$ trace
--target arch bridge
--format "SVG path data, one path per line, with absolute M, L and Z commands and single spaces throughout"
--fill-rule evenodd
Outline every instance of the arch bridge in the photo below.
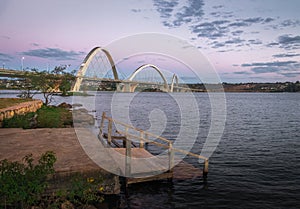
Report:
M 182 87 L 179 87 L 178 78 L 176 74 L 174 74 L 170 83 L 168 83 L 167 79 L 163 72 L 156 66 L 152 64 L 144 64 L 138 67 L 128 78 L 120 79 L 120 73 L 117 69 L 113 59 L 110 53 L 106 49 L 99 47 L 95 47 L 88 53 L 81 65 L 76 76 L 76 81 L 72 88 L 72 91 L 77 92 L 81 90 L 81 85 L 82 87 L 84 82 L 88 84 L 93 83 L 102 83 L 109 84 L 114 86 L 115 90 L 119 92 L 135 92 L 138 87 L 150 88 L 154 88 L 164 92 L 188 91 L 190 89 Z M 151 69 L 152 72 L 156 74 L 160 81 L 151 81 L 139 80 L 138 75 L 142 72 L 147 70 L 145 69 Z M 101 77 L 98 77 L 90 73 L 89 72 L 89 68 L 95 74 L 100 71 L 104 69 L 105 71 Z M 104 57 L 99 57 L 98 53 L 102 53 Z M 107 75 L 111 75 L 110 77 Z

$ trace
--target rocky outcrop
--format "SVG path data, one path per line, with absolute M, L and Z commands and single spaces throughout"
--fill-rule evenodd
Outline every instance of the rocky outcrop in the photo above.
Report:
M 81 127 L 87 127 L 91 125 L 94 125 L 95 121 L 94 116 L 90 114 L 89 114 L 88 110 L 87 110 L 83 108 L 79 108 L 81 109 L 76 109 L 72 111 L 73 117 L 73 121 L 75 125 L 76 123 L 76 127 L 80 126 Z
M 0 110 L 0 125 L 4 119 L 8 119 L 13 117 L 15 115 L 23 115 L 29 112 L 35 112 L 40 108 L 42 107 L 43 103 L 41 100 L 34 100 L 26 102 L 25 102 L 9 107 L 1 109 Z

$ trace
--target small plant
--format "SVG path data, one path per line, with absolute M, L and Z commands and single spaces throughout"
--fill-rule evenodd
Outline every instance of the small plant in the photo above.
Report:
M 96 202 L 98 203 L 103 201 L 104 199 L 102 195 L 99 193 L 103 192 L 104 188 L 101 184 L 103 183 L 103 178 L 100 174 L 98 177 L 93 177 L 83 178 L 82 175 L 78 174 L 72 178 L 71 182 L 71 186 L 70 190 L 67 194 L 69 200 L 73 203 L 80 205 L 86 204 L 90 204 Z
M 19 208 L 25 208 L 32 205 L 37 204 L 42 198 L 42 194 L 45 190 L 47 186 L 47 176 L 54 173 L 54 169 L 53 167 L 56 160 L 55 154 L 51 150 L 42 155 L 37 164 L 34 164 L 34 160 L 31 154 L 24 157 L 23 159 L 24 163 L 16 162 L 9 162 L 8 160 L 4 160 L 0 161 L 0 206 L 11 206 Z

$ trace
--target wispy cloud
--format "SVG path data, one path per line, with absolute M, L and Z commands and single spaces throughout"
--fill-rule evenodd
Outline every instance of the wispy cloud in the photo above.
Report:
M 217 5 L 213 6 L 211 11 L 205 16 L 204 9 L 204 0 L 186 0 L 182 1 L 176 0 L 153 0 L 154 6 L 159 13 L 162 21 L 163 25 L 169 28 L 179 27 L 184 24 L 187 25 L 191 32 L 197 36 L 209 39 L 213 41 L 222 38 L 228 39 L 226 42 L 224 39 L 222 43 L 215 43 L 210 45 L 215 48 L 225 46 L 229 44 L 233 44 L 241 46 L 244 41 L 240 38 L 232 38 L 232 36 L 241 36 L 244 32 L 244 27 L 248 27 L 254 24 L 268 25 L 277 19 L 270 17 L 264 17 L 256 16 L 258 17 L 238 18 L 233 18 L 233 11 L 224 11 L 225 5 Z M 262 44 L 262 41 L 257 39 L 253 39 L 244 44 L 248 46 Z M 204 18 L 208 15 L 212 17 L 212 21 L 207 21 L 207 18 Z
M 287 68 L 272 67 L 268 66 L 263 66 L 261 67 L 255 67 L 251 68 L 251 71 L 258 74 L 265 73 L 269 73 L 278 72 L 282 70 L 287 70 Z
M 243 75 L 248 75 L 252 73 L 248 71 L 237 71 L 235 72 L 234 73 L 234 74 Z
M 234 38 L 232 39 L 231 39 L 227 41 L 225 41 L 226 46 L 227 45 L 232 44 L 240 44 L 244 42 L 245 40 L 238 38 Z
M 294 20 L 291 19 L 283 21 L 280 25 L 282 27 L 295 27 L 300 26 L 300 21 L 298 20 Z
M 229 31 L 225 24 L 229 22 L 230 21 L 222 20 L 215 20 L 217 21 L 207 22 L 191 26 L 191 29 L 193 33 L 197 34 L 198 37 L 206 37 L 211 39 L 215 39 L 217 38 L 226 36 Z
M 153 0 L 154 4 L 154 6 L 162 19 L 162 22 L 165 26 L 170 27 L 177 27 L 182 25 L 183 24 L 193 22 L 197 22 L 201 19 L 204 14 L 203 8 L 204 4 L 204 0 L 188 0 L 184 1 L 174 0 Z
M 293 78 L 299 76 L 300 76 L 300 72 L 294 72 L 290 73 L 279 73 L 282 75 L 288 78 Z
M 36 47 L 41 46 L 37 43 L 31 43 L 31 46 L 35 46 Z
M 260 23 L 262 24 L 269 23 L 275 20 L 274 18 L 269 18 L 271 17 L 265 18 L 260 17 L 256 17 L 254 18 L 238 19 L 237 19 L 233 22 L 228 25 L 230 27 L 242 27 L 251 26 L 252 24 L 256 24 Z
M 254 73 L 258 74 L 269 73 L 276 73 L 282 75 L 290 73 L 295 73 L 293 72 L 300 68 L 299 67 L 300 63 L 296 61 L 277 61 L 275 62 L 258 62 L 242 64 L 241 66 L 244 67 L 251 67 L 251 71 Z
M 278 61 L 274 62 L 258 62 L 242 64 L 241 66 L 244 67 L 262 66 L 271 67 L 280 67 L 299 63 L 296 61 Z
M 26 51 L 21 53 L 23 55 L 37 57 L 42 58 L 46 58 L 58 60 L 75 60 L 79 57 L 77 56 L 81 56 L 85 53 L 84 52 L 66 51 L 63 50 L 58 48 L 46 48 L 42 49 L 35 49 Z
M 234 36 L 239 36 L 243 33 L 245 32 L 242 30 L 237 30 L 230 33 Z
M 11 40 L 11 37 L 3 35 L 1 37 L 0 35 L 1 38 L 9 40 L 10 38 Z
M 141 9 L 131 9 L 132 12 L 138 13 L 142 11 Z
M 292 50 L 299 49 L 300 47 L 300 36 L 294 36 L 287 34 L 283 35 L 282 35 L 277 38 L 277 42 L 272 42 L 266 45 L 269 47 L 272 47 L 277 46 L 281 48 L 283 48 L 287 50 Z
M 0 52 L 0 61 L 3 62 L 8 62 L 12 60 L 13 58 L 11 55 L 3 53 Z
M 298 53 L 296 54 L 279 54 L 273 55 L 273 57 L 278 58 L 294 57 L 300 56 L 300 54 Z
M 300 25 L 300 21 L 298 20 L 290 19 L 289 19 L 279 22 L 279 24 L 269 26 L 273 29 L 283 29 L 290 28 L 299 27 Z
M 255 39 L 252 39 L 248 40 L 248 43 L 252 45 L 259 45 L 263 44 L 261 40 L 256 39 L 254 40 Z

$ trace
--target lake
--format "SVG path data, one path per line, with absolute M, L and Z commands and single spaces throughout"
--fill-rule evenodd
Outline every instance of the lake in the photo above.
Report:
M 184 180 L 175 180 L 171 183 L 167 181 L 154 182 L 130 186 L 128 196 L 122 193 L 120 197 L 122 208 L 256 208 L 299 208 L 300 196 L 300 93 L 226 93 L 227 116 L 223 135 L 219 144 L 210 159 L 208 179 L 207 185 L 203 184 L 202 179 Z M 164 115 L 167 123 L 161 135 L 174 140 L 179 131 L 180 121 L 178 121 L 180 108 L 168 93 L 137 93 L 133 97 L 128 105 L 131 124 L 147 130 L 152 126 L 148 116 L 153 110 Z M 204 141 L 207 136 L 211 119 L 209 99 L 206 93 L 194 93 L 194 97 L 198 103 L 200 120 L 198 137 L 191 150 L 196 153 L 200 153 Z M 95 97 L 78 97 L 78 100 L 90 100 L 86 104 L 94 103 L 96 110 L 96 115 L 99 119 L 102 111 L 111 112 L 113 108 L 112 103 L 113 94 L 109 92 L 98 92 Z M 55 97 L 56 103 L 65 102 L 72 102 L 72 97 Z M 15 97 L 15 95 L 1 91 L 0 97 Z M 186 160 L 197 166 L 203 166 L 188 158 Z M 121 97 L 127 98 L 130 94 L 123 93 Z M 119 103 L 113 105 L 119 105 L 118 110 L 125 104 Z

